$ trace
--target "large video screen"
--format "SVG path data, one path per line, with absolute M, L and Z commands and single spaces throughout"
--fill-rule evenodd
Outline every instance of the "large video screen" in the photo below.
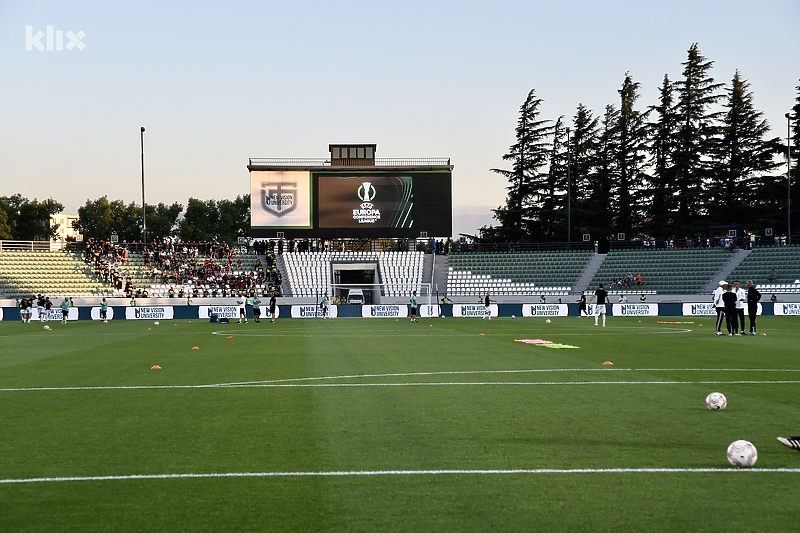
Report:
M 311 173 L 306 170 L 301 171 L 251 171 L 251 228 L 312 228 Z
M 288 238 L 417 238 L 424 233 L 431 237 L 452 237 L 452 175 L 450 170 L 430 170 L 402 169 L 372 170 L 343 168 L 339 169 L 268 170 L 251 172 L 251 235 L 258 238 L 274 238 L 279 235 Z
M 414 228 L 414 194 L 412 178 L 408 176 L 363 176 L 352 176 L 320 177 L 317 182 L 318 194 L 318 228 Z

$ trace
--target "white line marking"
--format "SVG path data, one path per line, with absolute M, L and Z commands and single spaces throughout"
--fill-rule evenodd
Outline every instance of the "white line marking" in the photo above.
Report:
M 0 484 L 17 484 L 92 481 L 157 480 L 166 479 L 238 478 L 268 477 L 337 477 L 360 476 L 423 476 L 446 475 L 508 475 L 567 474 L 637 474 L 666 473 L 670 474 L 697 473 L 739 473 L 743 472 L 760 473 L 787 473 L 796 474 L 800 473 L 800 468 L 759 468 L 747 469 L 725 468 L 618 468 L 550 469 L 477 469 L 455 470 L 389 470 L 367 471 L 321 471 L 210 473 L 158 474 L 53 477 L 0 479 Z
M 72 391 L 125 390 L 134 390 L 226 388 L 334 388 L 357 387 L 404 387 L 427 386 L 554 386 L 577 385 L 696 385 L 701 384 L 710 385 L 751 384 L 800 384 L 800 380 L 705 380 L 703 381 L 561 381 L 533 382 L 417 382 L 389 383 L 267 383 L 233 384 L 189 385 L 152 385 L 45 387 L 11 388 L 0 388 L 0 392 Z
M 572 372 L 633 372 L 637 371 L 648 372 L 667 372 L 671 371 L 688 372 L 800 372 L 800 369 L 667 369 L 598 368 L 597 368 L 562 368 L 558 369 L 534 369 L 500 370 L 449 371 L 416 372 L 346 375 L 315 377 L 289 378 L 282 379 L 224 383 L 217 386 L 230 386 L 307 381 L 385 377 L 401 377 L 447 375 L 501 374 L 526 373 L 549 373 Z

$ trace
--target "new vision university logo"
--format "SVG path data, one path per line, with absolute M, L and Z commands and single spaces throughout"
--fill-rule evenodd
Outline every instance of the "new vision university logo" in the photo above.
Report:
M 297 183 L 282 183 L 272 184 L 268 182 L 261 182 L 261 204 L 263 209 L 277 217 L 280 217 L 292 211 L 296 206 L 295 198 L 297 191 Z
M 26 51 L 32 51 L 35 49 L 39 51 L 62 51 L 65 49 L 71 51 L 76 48 L 81 51 L 86 47 L 82 40 L 85 34 L 82 30 L 75 33 L 71 31 L 54 30 L 54 26 L 46 26 L 46 35 L 40 31 L 34 33 L 33 26 L 26 26 L 25 33 L 25 47 Z M 64 45 L 64 37 L 68 38 L 68 42 Z M 45 38 L 44 43 L 41 41 Z

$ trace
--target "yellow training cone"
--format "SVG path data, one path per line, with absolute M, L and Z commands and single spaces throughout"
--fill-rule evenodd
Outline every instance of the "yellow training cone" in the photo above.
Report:
M 193 345 L 192 350 L 198 350 L 201 349 L 197 346 L 194 346 Z

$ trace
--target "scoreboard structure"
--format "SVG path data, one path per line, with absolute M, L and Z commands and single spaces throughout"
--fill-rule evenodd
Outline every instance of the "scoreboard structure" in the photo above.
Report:
M 448 237 L 452 235 L 452 166 L 449 158 L 380 159 L 375 157 L 376 144 L 331 144 L 328 159 L 292 158 L 251 158 L 249 162 L 251 202 L 251 236 L 257 238 L 321 238 L 325 239 L 356 238 L 403 238 Z

